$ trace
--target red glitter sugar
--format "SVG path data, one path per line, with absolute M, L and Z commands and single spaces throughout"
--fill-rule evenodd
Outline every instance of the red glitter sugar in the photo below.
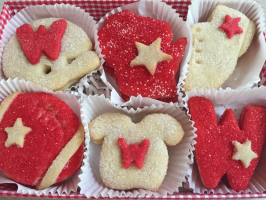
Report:
M 64 102 L 50 94 L 44 93 L 26 93 L 24 94 L 20 94 L 13 100 L 0 123 L 0 170 L 9 177 L 18 182 L 27 185 L 37 186 L 40 182 L 53 161 L 77 131 L 80 125 L 78 117 L 68 105 Z M 24 126 L 31 128 L 31 131 L 25 136 L 23 149 L 14 144 L 8 147 L 5 147 L 5 142 L 7 139 L 6 127 L 12 127 L 17 118 L 21 118 Z M 81 165 L 83 156 L 83 146 L 82 144 L 78 151 L 71 158 L 59 176 L 57 181 L 63 180 L 72 175 Z
M 32 28 L 29 24 L 25 24 L 16 29 L 16 34 L 18 37 L 21 44 L 22 48 L 30 63 L 34 65 L 38 63 L 41 57 L 42 53 L 43 52 L 48 58 L 52 60 L 56 60 L 58 58 L 61 48 L 61 40 L 64 34 L 67 24 L 66 20 L 62 19 L 56 21 L 52 23 L 49 30 L 47 31 L 45 26 L 41 25 L 39 27 L 36 33 L 34 32 Z
M 265 139 L 266 129 L 266 108 L 259 106 L 248 106 L 244 107 L 238 124 L 233 112 L 231 109 L 226 109 L 224 113 L 221 117 L 218 125 L 217 126 L 214 107 L 211 101 L 202 97 L 193 97 L 189 99 L 188 104 L 192 119 L 195 123 L 194 125 L 197 129 L 196 133 L 197 135 L 195 149 L 196 157 L 202 181 L 207 188 L 215 188 L 224 174 L 226 174 L 230 186 L 237 192 L 245 189 L 246 188 L 258 162 Z M 248 140 L 251 141 L 251 150 L 259 156 L 252 160 L 247 168 L 244 168 L 241 162 L 232 159 L 234 152 L 234 148 L 233 141 L 239 141 L 241 144 Z
M 121 92 L 128 96 L 137 96 L 140 94 L 144 97 L 159 98 L 176 96 L 177 91 L 175 77 L 187 43 L 187 38 L 181 38 L 173 44 L 171 44 L 173 37 L 170 26 L 166 22 L 133 14 L 126 10 L 112 15 L 107 18 L 103 26 L 98 33 L 100 45 L 104 58 L 110 67 L 114 69 L 118 86 Z M 162 39 L 160 50 L 165 53 L 171 55 L 173 58 L 169 60 L 161 62 L 157 65 L 156 70 L 154 75 L 151 75 L 145 66 L 130 67 L 130 62 L 138 55 L 138 51 L 135 45 L 135 42 L 139 42 L 146 45 L 149 45 L 159 38 Z
M 122 150 L 123 158 L 123 164 L 126 169 L 129 168 L 133 160 L 135 162 L 136 166 L 140 169 L 142 168 L 145 156 L 146 153 L 149 146 L 150 140 L 146 139 L 145 138 L 140 146 L 135 143 L 134 144 L 129 146 L 125 141 L 124 138 L 119 138 L 118 141 L 120 146 Z

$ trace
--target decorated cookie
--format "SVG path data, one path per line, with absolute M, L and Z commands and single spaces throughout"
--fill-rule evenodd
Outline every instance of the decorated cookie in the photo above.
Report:
M 229 77 L 233 73 L 239 57 L 243 55 L 247 50 L 252 40 L 256 30 L 256 25 L 240 12 L 222 5 L 217 5 L 208 20 L 208 22 L 194 24 L 191 28 L 193 37 L 193 45 L 191 57 L 189 64 L 188 72 L 186 75 L 185 84 L 183 87 L 186 91 L 190 91 L 193 89 L 218 89 Z
M 127 10 L 110 15 L 106 20 L 98 33 L 100 45 L 105 61 L 110 65 L 103 68 L 115 78 L 120 91 L 126 96 L 135 96 L 142 95 L 142 97 L 161 98 L 168 98 L 176 96 L 177 92 L 177 86 L 175 77 L 187 43 L 187 38 L 181 38 L 173 44 L 171 44 L 173 37 L 170 26 L 166 22 L 146 17 L 144 17 L 131 13 Z
M 16 34 L 11 37 L 4 50 L 3 57 L 3 70 L 6 77 L 13 79 L 17 77 L 33 83 L 51 90 L 63 90 L 67 88 L 79 78 L 88 73 L 96 69 L 100 64 L 99 59 L 96 53 L 92 51 L 92 42 L 84 31 L 76 25 L 63 19 L 51 18 L 46 18 L 44 19 L 39 19 L 28 24 L 23 25 L 16 30 Z
M 84 149 L 83 145 L 84 137 L 84 130 L 77 116 L 66 103 L 50 94 L 44 93 L 22 93 L 18 92 L 9 96 L 1 102 L 0 109 L 0 170 L 9 177 L 18 182 L 25 185 L 35 186 L 39 190 L 44 189 L 56 183 L 64 180 L 74 174 L 80 166 L 82 162 Z
M 100 160 L 100 173 L 103 181 L 106 186 L 111 188 L 124 190 L 136 188 L 141 188 L 153 191 L 157 191 L 166 174 L 168 163 L 168 153 L 166 145 L 173 146 L 180 142 L 184 134 L 184 132 L 179 122 L 167 114 L 154 114 L 148 115 L 140 122 L 136 124 L 131 121 L 131 118 L 125 115 L 117 113 L 105 113 L 92 121 L 89 125 L 89 129 L 92 140 L 97 144 L 103 143 Z
M 196 142 L 195 149 L 196 158 L 201 178 L 204 185 L 208 188 L 215 188 L 223 176 L 226 175 L 229 183 L 233 190 L 237 192 L 245 189 L 246 188 L 260 158 L 266 132 L 266 108 L 259 106 L 253 106 L 251 105 L 244 107 L 238 124 L 233 111 L 233 110 L 227 108 L 221 117 L 218 125 L 217 125 L 214 107 L 211 101 L 202 97 L 191 97 L 188 102 L 189 109 L 192 119 L 195 123 L 197 137 L 195 139 Z

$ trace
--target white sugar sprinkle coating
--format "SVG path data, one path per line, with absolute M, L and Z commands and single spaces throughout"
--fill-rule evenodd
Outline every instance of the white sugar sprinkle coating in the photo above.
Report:
M 180 142 L 184 134 L 184 132 L 180 124 L 172 117 L 166 114 L 155 114 L 147 115 L 140 123 L 134 124 L 128 116 L 117 113 L 105 113 L 92 121 L 89 126 L 91 138 L 97 144 L 103 143 L 100 160 L 100 170 L 101 176 L 105 185 L 110 188 L 123 190 L 137 188 L 141 188 L 156 191 L 161 184 L 166 174 L 168 163 L 168 152 L 165 144 L 173 146 Z M 139 145 L 146 139 L 151 140 L 144 160 L 143 167 L 139 170 L 133 162 L 128 169 L 124 169 L 122 158 L 121 148 L 118 142 L 118 138 L 124 138 L 127 144 L 131 145 L 135 143 Z
M 64 90 L 79 78 L 84 75 L 96 69 L 100 64 L 99 59 L 96 53 L 92 51 L 92 43 L 86 33 L 79 27 L 71 22 L 67 21 L 67 27 L 61 41 L 61 50 L 59 56 L 56 61 L 49 60 L 43 53 L 39 62 L 35 65 L 33 65 L 29 62 L 22 49 L 20 43 L 16 34 L 12 36 L 4 51 L 3 58 L 3 70 L 6 77 L 13 79 L 17 77 L 24 80 L 33 82 L 34 84 L 53 90 Z M 29 23 L 35 32 L 36 32 L 39 26 L 43 25 L 48 29 L 53 22 L 60 19 L 56 18 L 47 18 L 43 19 L 39 19 L 30 23 Z

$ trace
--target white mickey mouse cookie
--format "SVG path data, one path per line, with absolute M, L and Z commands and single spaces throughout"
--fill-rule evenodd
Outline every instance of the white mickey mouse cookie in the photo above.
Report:
M 194 24 L 191 28 L 193 37 L 193 47 L 187 75 L 185 82 L 184 88 L 186 92 L 194 89 L 198 90 L 199 89 L 218 89 L 229 77 L 233 72 L 237 63 L 238 58 L 244 54 L 248 48 L 252 40 L 256 30 L 256 25 L 246 17 L 243 13 L 228 7 L 219 4 L 214 10 L 208 20 L 208 22 Z
M 85 32 L 78 26 L 70 22 L 63 19 L 53 18 L 46 18 L 44 19 L 39 19 L 28 24 L 23 25 L 16 30 L 16 34 L 12 36 L 4 50 L 3 57 L 3 70 L 6 77 L 13 79 L 17 77 L 33 83 L 51 90 L 64 90 L 77 80 L 77 79 L 94 70 L 100 66 L 100 62 L 96 53 L 92 51 L 92 42 Z
M 168 163 L 168 153 L 166 145 L 172 146 L 178 144 L 184 135 L 184 132 L 179 122 L 178 122 L 172 117 L 166 114 L 151 114 L 142 119 L 142 121 L 136 124 L 131 121 L 131 118 L 125 115 L 117 113 L 105 113 L 92 121 L 89 125 L 90 136 L 97 145 L 103 143 L 100 160 L 100 173 L 104 183 L 107 187 L 124 190 L 136 188 L 141 188 L 153 191 L 158 190 L 166 174 Z

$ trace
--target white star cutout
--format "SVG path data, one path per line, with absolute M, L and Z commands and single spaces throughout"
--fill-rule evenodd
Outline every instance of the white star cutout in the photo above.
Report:
M 161 51 L 160 50 L 161 38 L 157 38 L 153 43 L 148 46 L 138 42 L 135 42 L 135 44 L 138 50 L 138 56 L 133 59 L 130 64 L 131 67 L 139 65 L 144 65 L 152 75 L 154 75 L 156 68 L 157 64 L 160 62 L 167 60 L 172 59 L 172 56 L 164 53 Z
M 31 128 L 27 127 L 22 124 L 22 119 L 18 117 L 13 126 L 14 127 L 9 127 L 5 128 L 6 133 L 7 131 L 8 136 L 6 141 L 5 142 L 5 147 L 8 147 L 14 144 L 22 148 L 24 144 L 24 139 L 27 134 L 31 131 Z
M 234 144 L 236 152 L 233 156 L 232 159 L 235 160 L 240 160 L 244 167 L 246 168 L 248 167 L 250 163 L 253 159 L 258 157 L 258 155 L 251 150 L 251 141 L 247 141 L 242 144 L 236 141 L 233 141 L 233 146 Z

